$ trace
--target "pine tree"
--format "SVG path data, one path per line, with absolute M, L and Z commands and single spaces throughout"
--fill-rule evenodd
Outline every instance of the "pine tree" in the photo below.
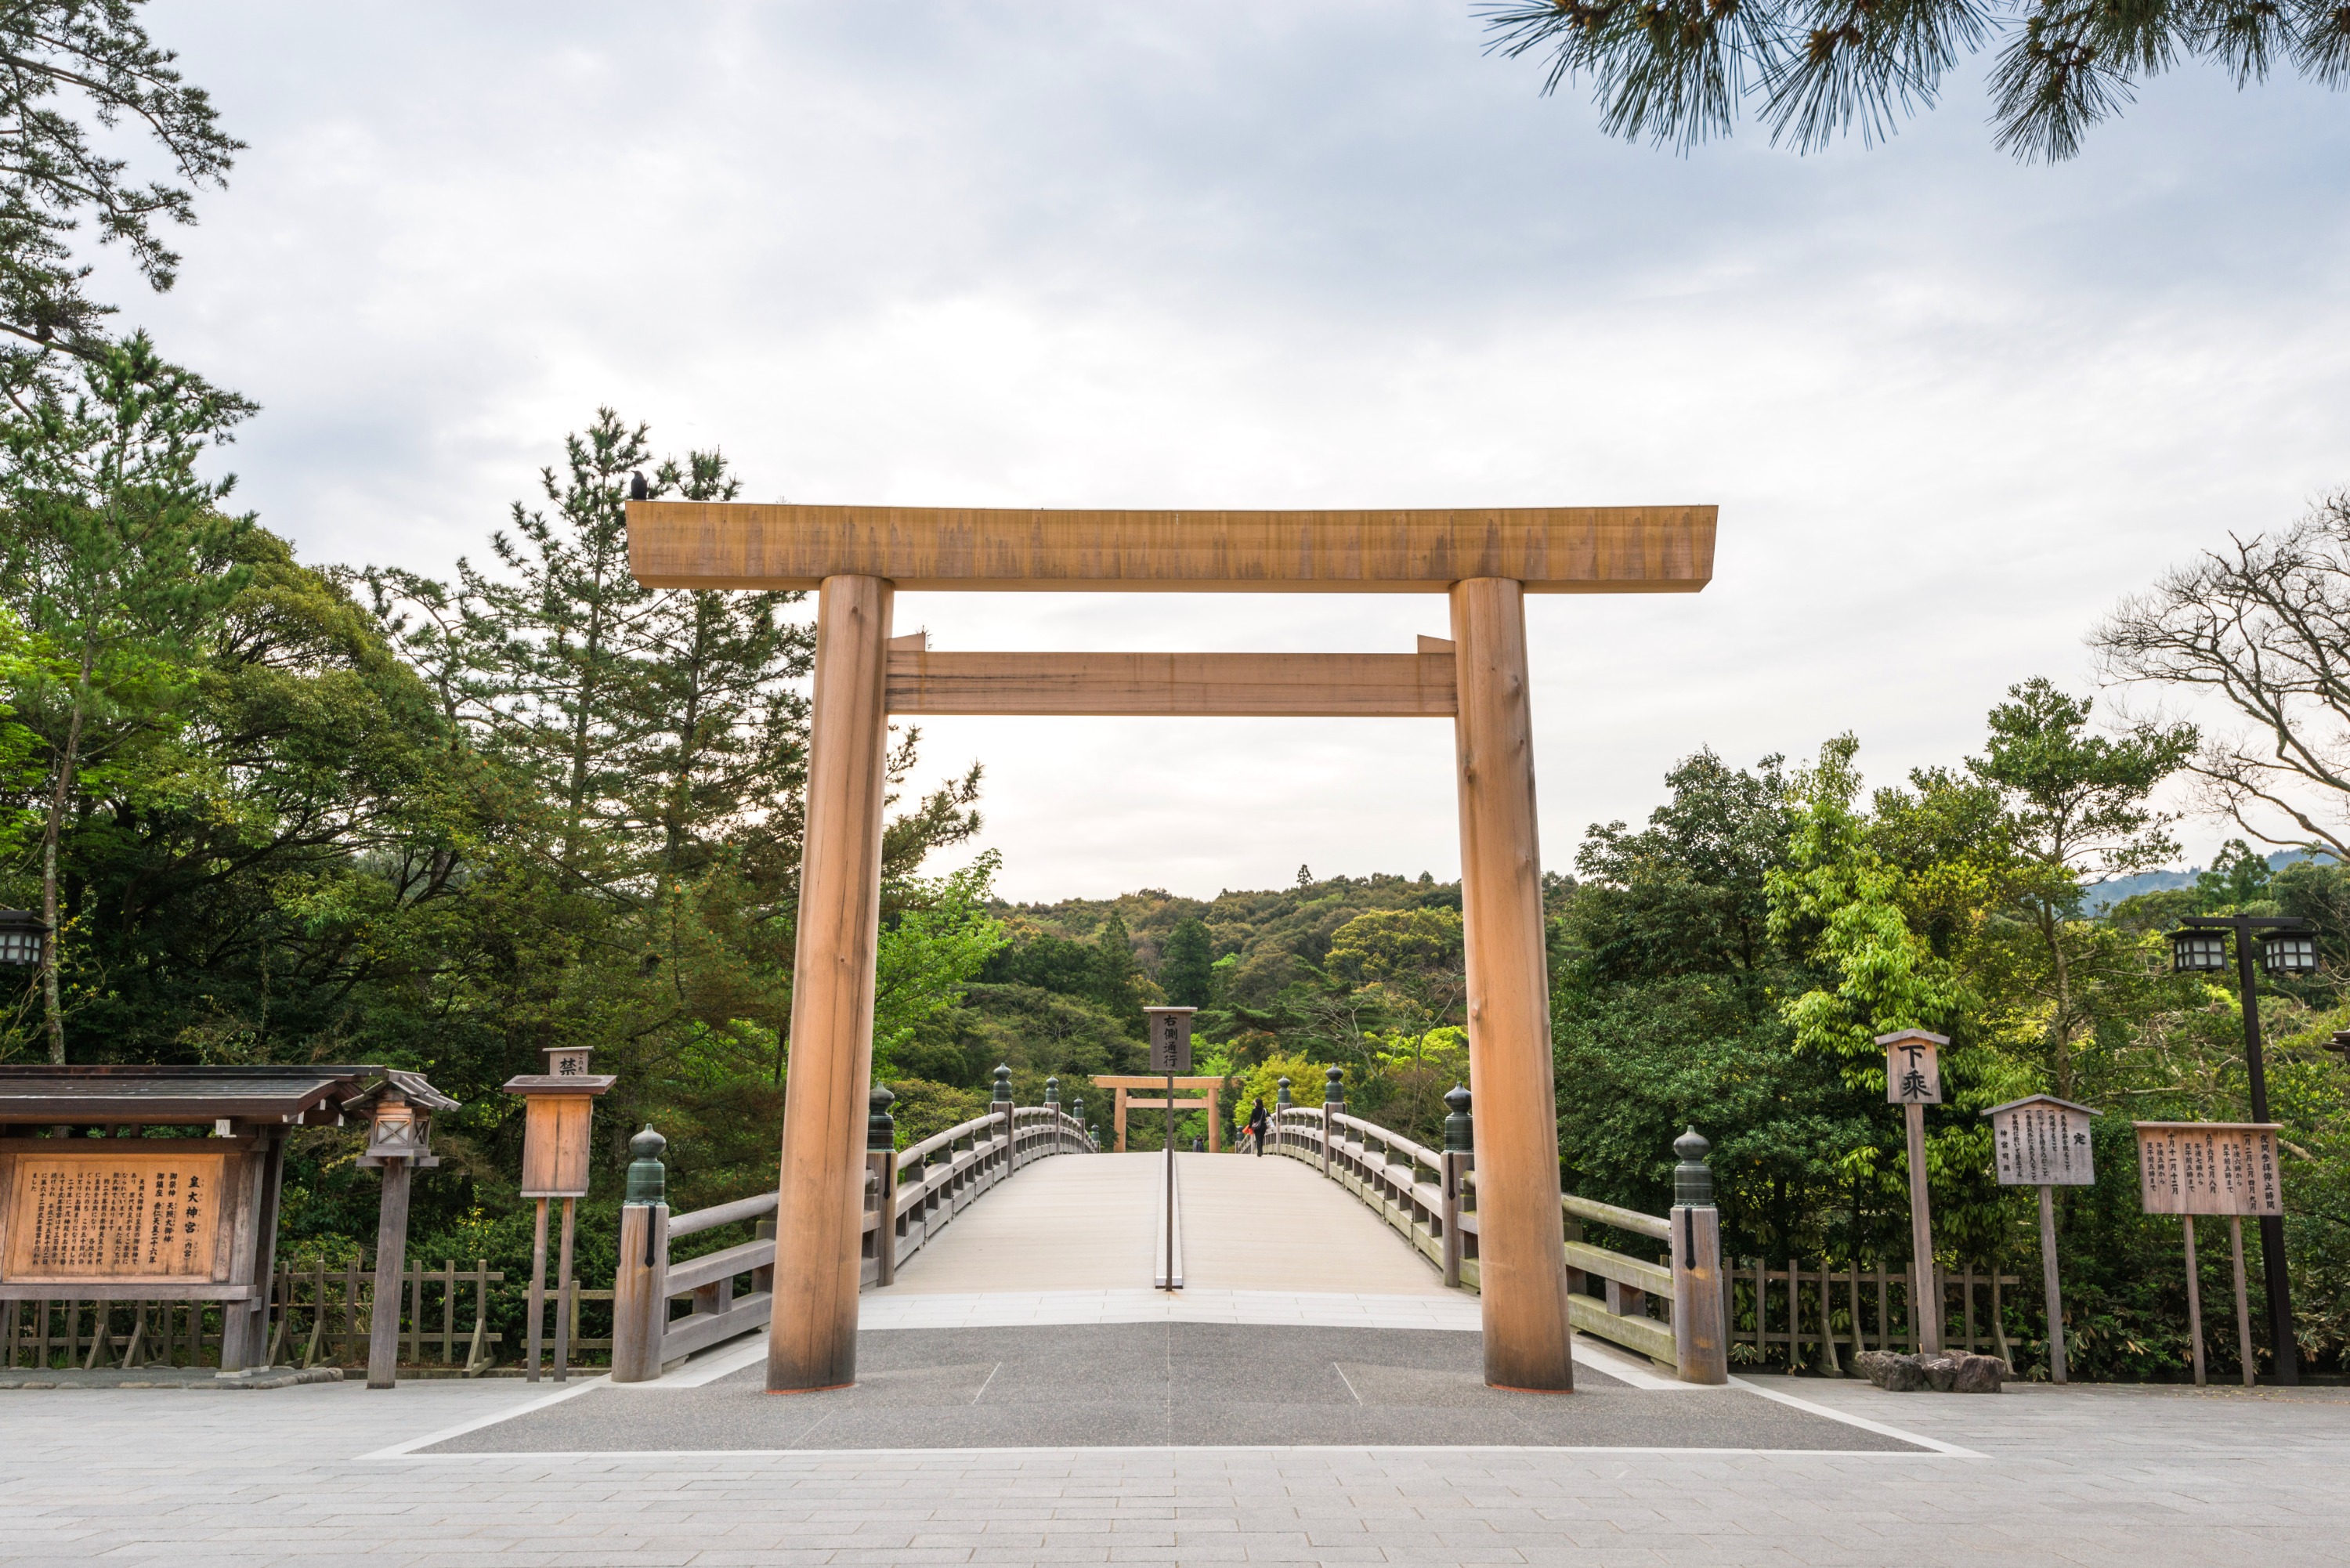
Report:
M 492 550 L 507 575 L 491 577 L 460 563 L 466 594 L 504 652 L 506 684 L 495 707 L 498 747 L 542 777 L 562 822 L 554 858 L 567 876 L 608 888 L 636 868 L 626 852 L 630 834 L 629 754 L 644 742 L 641 633 L 656 598 L 629 572 L 624 506 L 629 475 L 651 463 L 646 425 L 626 426 L 612 409 L 601 408 L 588 430 L 566 438 L 566 471 L 542 470 L 541 488 L 553 514 L 513 504 L 510 533 L 493 535 Z
M 116 347 L 105 327 L 115 308 L 89 294 L 90 254 L 73 243 L 85 237 L 122 246 L 139 276 L 157 293 L 172 287 L 181 258 L 162 242 L 166 224 L 192 224 L 194 194 L 204 186 L 221 186 L 241 144 L 222 130 L 206 92 L 187 84 L 173 66 L 174 54 L 153 44 L 127 0 L 19 0 L 0 9 L 0 332 L 15 341 L 0 350 L 0 391 L 21 413 L 45 399 L 65 396 L 58 362 L 102 365 Z M 171 177 L 126 181 L 123 138 L 143 132 Z M 251 406 L 182 373 L 182 383 L 244 413 Z M 96 147 L 72 109 L 83 108 L 107 135 Z
M 2350 78 L 2350 9 L 2333 0 L 2224 6 L 2178 0 L 2119 6 L 2043 0 L 1989 8 L 1970 0 L 1923 0 L 1888 6 L 1860 0 L 1767 0 L 1739 5 L 1715 0 L 1495 0 L 1482 6 L 1495 52 L 1513 57 L 1540 50 L 1550 57 L 1544 93 L 1588 75 L 1608 133 L 1687 147 L 1731 130 L 1742 103 L 1752 101 L 1773 135 L 1808 151 L 1825 147 L 1856 125 L 1866 142 L 1887 138 L 1899 119 L 1936 102 L 1943 78 L 1965 57 L 2001 45 L 1991 76 L 1996 145 L 2026 159 L 2064 160 L 2077 152 L 2083 133 L 2133 101 L 2138 83 L 2190 58 L 2214 64 L 2243 88 L 2288 59 L 2301 75 L 2335 88 Z
M 1205 1008 L 1211 1004 L 1213 958 L 1211 939 L 1205 924 L 1196 917 L 1183 920 L 1172 929 L 1166 945 L 1159 981 L 1172 1005 Z
M 807 623 L 785 620 L 785 612 L 805 597 L 799 593 L 671 590 L 654 594 L 646 613 L 630 627 L 637 676 L 629 689 L 637 708 L 627 760 L 635 824 L 649 838 L 662 883 L 706 870 L 724 843 L 754 867 L 773 867 L 779 836 L 796 836 L 797 794 L 804 779 L 807 701 L 795 684 L 813 669 L 813 637 Z M 691 452 L 684 466 L 664 462 L 651 486 L 655 495 L 674 493 L 688 500 L 732 501 L 742 488 L 718 451 Z
M 1142 1031 L 1141 994 L 1137 985 L 1141 971 L 1134 955 L 1131 935 L 1122 917 L 1112 910 L 1096 936 L 1097 998 L 1139 1039 Z

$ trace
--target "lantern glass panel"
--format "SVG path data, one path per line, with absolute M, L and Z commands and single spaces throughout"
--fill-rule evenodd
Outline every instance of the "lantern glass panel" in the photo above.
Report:
M 2318 965 L 2314 938 L 2291 933 L 2269 936 L 2261 945 L 2261 962 L 2272 973 L 2313 973 Z
M 2184 930 L 2173 933 L 2171 940 L 2174 969 L 2180 971 L 2204 971 L 2224 970 L 2227 966 L 2225 938 L 2219 932 Z
M 36 967 L 41 961 L 46 926 L 28 911 L 0 911 L 0 966 Z

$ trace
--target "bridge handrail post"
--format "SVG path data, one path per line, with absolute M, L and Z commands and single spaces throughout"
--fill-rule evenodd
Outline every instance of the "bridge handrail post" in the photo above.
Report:
M 1334 1117 L 1345 1111 L 1343 1068 L 1333 1064 L 1326 1073 L 1326 1092 L 1322 1119 L 1322 1170 L 1326 1178 L 1331 1175 L 1333 1148 L 1336 1130 Z
M 988 1162 L 998 1167 L 993 1176 L 983 1180 L 982 1187 L 993 1185 L 993 1180 L 1011 1174 L 1017 1168 L 1016 1119 L 1008 1064 L 1000 1064 L 994 1071 L 991 1112 L 1001 1117 L 1003 1144 L 1000 1160 Z
M 667 1141 L 649 1126 L 630 1140 L 630 1150 L 637 1158 L 629 1166 L 620 1218 L 618 1262 L 614 1289 L 613 1383 L 630 1383 L 658 1379 L 662 1366 L 661 1342 L 666 1330 L 669 1208 L 665 1200 L 665 1169 L 659 1158 Z
M 1473 1127 L 1471 1092 L 1458 1085 L 1442 1097 L 1450 1109 L 1445 1124 L 1440 1182 L 1441 1211 L 1443 1284 L 1455 1288 L 1462 1282 L 1463 1236 L 1460 1223 L 1462 1203 L 1462 1174 L 1473 1161 Z
M 1711 1144 L 1691 1127 L 1676 1143 L 1675 1200 L 1669 1215 L 1673 1293 L 1672 1323 L 1679 1376 L 1685 1382 L 1721 1386 L 1728 1381 L 1723 1293 L 1721 1283 L 1720 1227 L 1711 1175 L 1705 1160 Z
M 899 1177 L 894 1117 L 889 1109 L 897 1096 L 884 1085 L 876 1085 L 870 1092 L 866 1158 L 876 1195 L 876 1220 L 873 1247 L 877 1268 L 877 1285 L 885 1286 L 894 1283 L 897 1257 L 897 1220 Z

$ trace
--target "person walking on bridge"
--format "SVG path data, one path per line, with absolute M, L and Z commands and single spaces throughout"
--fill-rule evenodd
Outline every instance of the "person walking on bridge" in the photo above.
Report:
M 1255 1150 L 1260 1158 L 1263 1153 L 1267 1121 L 1266 1111 L 1261 1095 L 1253 1101 L 1245 1128 L 1254 1141 Z

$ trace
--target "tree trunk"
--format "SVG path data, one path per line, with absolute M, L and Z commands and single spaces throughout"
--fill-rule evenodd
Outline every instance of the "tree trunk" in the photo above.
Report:
M 2054 1014 L 2052 1023 L 2052 1065 L 2056 1096 L 2069 1100 L 2074 1096 L 2073 1075 L 2069 1046 L 2073 1020 L 2068 966 L 2063 946 L 2062 924 L 2051 908 L 2043 905 L 2040 912 L 2043 936 L 2050 947 L 2056 992 Z
M 57 888 L 57 864 L 63 816 L 76 766 L 88 690 L 94 661 L 94 649 L 86 639 L 69 714 L 68 734 L 57 762 L 43 838 L 42 914 L 49 931 L 42 950 L 41 975 L 50 1063 L 60 1065 L 66 1063 L 58 966 L 61 936 Z

